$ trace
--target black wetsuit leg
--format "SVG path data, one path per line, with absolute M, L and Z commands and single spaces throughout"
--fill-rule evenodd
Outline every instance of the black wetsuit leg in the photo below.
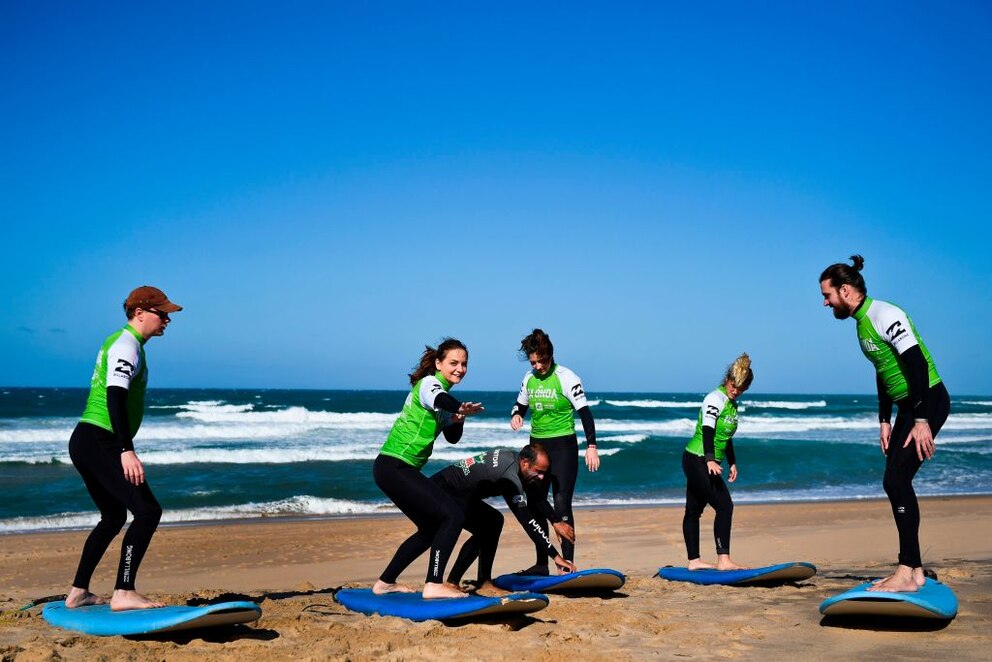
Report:
M 883 479 L 883 487 L 889 499 L 899 536 L 899 564 L 913 568 L 922 567 L 919 539 L 920 514 L 918 501 L 912 482 L 922 463 L 917 454 L 915 444 L 911 443 L 903 449 L 904 443 L 915 423 L 912 408 L 908 400 L 897 401 L 898 413 L 892 429 L 886 459 L 886 467 Z M 950 397 L 943 382 L 930 388 L 928 400 L 933 403 L 933 410 L 928 420 L 932 436 L 936 437 L 950 413 Z
M 492 569 L 504 521 L 503 514 L 479 498 L 465 503 L 466 513 L 464 528 L 473 534 L 463 545 L 449 574 L 448 581 L 455 584 L 459 583 L 472 562 L 478 558 L 478 583 L 492 580 Z
M 418 527 L 418 531 L 401 545 L 379 579 L 387 583 L 395 583 L 398 575 L 422 553 L 425 538 L 430 540 L 430 553 L 426 582 L 431 583 L 442 583 L 447 562 L 456 543 L 464 522 L 464 515 L 458 504 L 433 481 L 416 468 L 397 458 L 379 454 L 373 465 L 373 474 L 376 484 L 405 515 Z
M 88 589 L 92 574 L 109 545 L 125 523 L 127 511 L 131 511 L 134 518 L 123 539 L 115 589 L 134 590 L 137 571 L 160 521 L 162 510 L 147 482 L 135 486 L 125 478 L 120 458 L 118 443 L 113 433 L 87 423 L 78 423 L 70 439 L 69 454 L 74 466 L 80 474 L 90 495 L 101 514 L 101 519 L 85 542 L 73 584 L 77 588 Z
M 548 452 L 550 463 L 550 468 L 542 488 L 533 491 L 533 497 L 547 499 L 549 490 L 553 496 L 554 511 L 561 520 L 575 527 L 574 515 L 572 504 L 578 474 L 579 460 L 577 435 L 572 434 L 566 436 L 542 439 L 531 438 L 530 443 L 540 443 Z M 574 561 L 575 550 L 574 543 L 563 539 L 561 543 L 561 553 L 565 559 Z M 536 561 L 538 566 L 547 565 L 548 559 L 546 546 L 535 544 Z M 541 525 L 546 537 L 550 536 L 548 524 L 539 512 L 532 508 L 532 513 Z M 533 498 L 529 493 L 528 499 Z
M 685 515 L 683 519 L 683 532 L 689 561 L 699 558 L 699 521 L 706 504 L 712 506 L 716 513 L 714 521 L 714 536 L 717 555 L 730 553 L 730 535 L 732 526 L 733 504 L 729 491 L 721 477 L 710 475 L 707 470 L 705 458 L 684 451 L 682 458 L 682 467 L 687 480 Z

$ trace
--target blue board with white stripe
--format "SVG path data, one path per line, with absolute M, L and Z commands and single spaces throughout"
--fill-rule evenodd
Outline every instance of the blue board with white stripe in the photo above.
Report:
M 762 567 L 737 570 L 721 570 L 709 569 L 691 570 L 685 567 L 664 567 L 659 569 L 659 574 L 662 578 L 672 581 L 679 581 L 705 585 L 739 585 L 781 583 L 805 580 L 817 573 L 815 565 L 804 562 L 792 562 Z
M 260 619 L 261 609 L 256 603 L 245 601 L 227 602 L 196 607 L 186 606 L 169 606 L 157 608 L 113 612 L 108 604 L 67 608 L 63 600 L 45 605 L 42 612 L 44 619 L 53 626 L 97 636 L 138 635 L 251 622 Z
M 624 585 L 626 578 L 624 574 L 616 570 L 601 568 L 597 569 L 588 569 L 562 575 L 531 575 L 509 574 L 498 576 L 493 583 L 500 588 L 513 591 L 558 592 L 577 592 L 610 591 L 618 589 Z
M 958 607 L 958 601 L 953 591 L 946 585 L 928 578 L 923 586 L 916 592 L 872 592 L 867 590 L 873 583 L 866 583 L 823 601 L 820 606 L 820 613 L 826 616 L 874 616 L 924 618 L 949 620 L 955 618 Z
M 350 610 L 369 615 L 394 616 L 416 621 L 467 619 L 530 613 L 544 609 L 549 603 L 547 596 L 535 593 L 524 592 L 495 597 L 472 595 L 462 598 L 424 599 L 421 593 L 390 593 L 376 596 L 371 589 L 342 589 L 336 593 L 335 598 L 340 604 Z

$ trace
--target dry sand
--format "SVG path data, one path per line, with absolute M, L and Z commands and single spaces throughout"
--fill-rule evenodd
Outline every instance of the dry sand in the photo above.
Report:
M 684 565 L 680 508 L 595 509 L 578 511 L 578 562 L 581 567 L 612 567 L 628 574 L 627 585 L 611 597 L 552 597 L 548 609 L 508 621 L 454 625 L 365 616 L 346 611 L 332 599 L 336 586 L 369 586 L 399 542 L 413 529 L 400 517 L 293 521 L 262 521 L 161 528 L 142 566 L 138 589 L 173 604 L 219 599 L 248 599 L 260 602 L 264 615 L 258 623 L 140 639 L 80 635 L 47 626 L 38 608 L 10 613 L 33 598 L 67 591 L 86 532 L 41 533 L 0 537 L 0 659 L 5 660 L 80 660 L 105 659 L 165 660 L 330 659 L 537 659 L 623 660 L 652 658 L 743 659 L 992 659 L 992 497 L 924 499 L 921 538 L 926 561 L 959 596 L 959 615 L 951 622 L 840 624 L 822 621 L 817 609 L 820 601 L 869 577 L 883 576 L 892 566 L 898 542 L 887 501 L 869 501 L 813 504 L 737 505 L 732 553 L 737 561 L 755 566 L 790 561 L 812 561 L 820 570 L 810 581 L 773 588 L 739 588 L 671 583 L 653 577 L 660 565 Z M 532 547 L 512 519 L 507 522 L 495 572 L 511 572 L 531 564 Z M 95 576 L 93 590 L 109 594 L 118 550 L 113 546 Z M 412 585 L 423 579 L 426 556 L 402 579 Z M 703 518 L 704 542 L 712 520 L 711 510 Z

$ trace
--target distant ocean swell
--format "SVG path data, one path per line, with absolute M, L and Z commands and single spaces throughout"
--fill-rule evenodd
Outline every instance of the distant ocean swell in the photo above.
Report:
M 169 522 L 288 516 L 344 516 L 393 512 L 371 481 L 370 466 L 406 395 L 398 391 L 209 391 L 177 390 L 149 391 L 149 406 L 136 445 Z M 879 483 L 883 460 L 878 445 L 873 396 L 749 396 L 740 403 L 741 421 L 736 443 L 741 478 L 733 487 L 735 502 L 811 500 L 883 497 Z M 86 398 L 83 389 L 4 389 L 0 394 L 0 479 L 14 487 L 0 505 L 0 532 L 85 527 L 95 522 L 93 507 L 69 461 L 66 445 Z M 703 394 L 601 394 L 592 399 L 603 466 L 595 475 L 582 468 L 576 497 L 580 505 L 680 504 L 685 495 L 679 457 L 694 428 Z M 920 494 L 992 494 L 992 399 L 970 396 L 953 401 L 953 412 L 939 438 L 936 458 L 922 469 L 915 483 Z M 527 442 L 527 431 L 511 432 L 504 414 L 487 413 L 468 422 L 462 442 L 454 446 L 438 440 L 428 473 L 473 453 L 496 447 L 518 448 Z M 486 402 L 490 412 L 507 412 L 515 393 L 478 392 L 465 395 Z

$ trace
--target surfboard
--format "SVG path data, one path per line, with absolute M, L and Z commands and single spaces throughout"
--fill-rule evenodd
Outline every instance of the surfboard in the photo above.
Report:
M 753 584 L 780 583 L 805 580 L 813 576 L 816 572 L 815 565 L 803 562 L 792 562 L 763 567 L 740 570 L 712 570 L 708 569 L 690 570 L 685 567 L 664 567 L 659 569 L 659 574 L 662 578 L 672 581 L 681 581 L 704 585 L 733 585 L 737 586 Z
M 467 619 L 488 617 L 498 615 L 516 615 L 530 613 L 544 609 L 549 603 L 547 596 L 535 593 L 523 592 L 496 597 L 473 595 L 463 598 L 424 599 L 421 593 L 395 593 L 375 595 L 371 589 L 342 589 L 336 593 L 335 598 L 343 606 L 350 610 L 369 615 L 396 616 L 415 621 Z
M 583 570 L 563 575 L 531 575 L 509 574 L 502 575 L 494 579 L 494 584 L 500 588 L 512 591 L 530 591 L 546 593 L 562 592 L 605 591 L 610 591 L 618 589 L 624 585 L 626 578 L 624 574 L 615 570 L 599 568 Z
M 819 611 L 826 616 L 885 616 L 938 619 L 951 620 L 957 615 L 958 601 L 953 591 L 946 585 L 928 578 L 924 586 L 916 592 L 907 593 L 873 592 L 866 591 L 872 584 L 866 583 L 827 599 L 821 603 Z
M 247 601 L 227 602 L 196 607 L 186 606 L 171 606 L 114 612 L 109 605 L 94 605 L 69 609 L 63 600 L 46 604 L 42 612 L 44 619 L 53 626 L 97 636 L 134 635 L 157 633 L 251 622 L 260 619 L 261 609 L 257 604 Z

